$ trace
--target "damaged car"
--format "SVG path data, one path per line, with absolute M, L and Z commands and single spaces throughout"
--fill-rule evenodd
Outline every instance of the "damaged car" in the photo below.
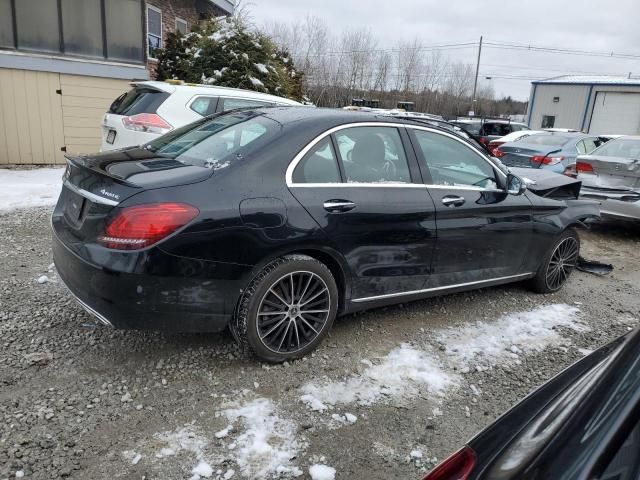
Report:
M 582 198 L 601 201 L 601 210 L 602 216 L 621 220 L 640 221 L 640 136 L 625 136 L 612 140 L 595 150 L 591 154 L 579 156 L 573 166 L 565 171 L 566 175 L 578 178 L 583 184 L 581 192 Z
M 214 115 L 174 131 L 143 146 L 94 155 L 68 156 L 63 189 L 52 216 L 54 260 L 61 279 L 85 309 L 105 324 L 118 328 L 213 332 L 229 327 L 235 338 L 263 360 L 277 362 L 303 356 L 319 346 L 337 316 L 366 309 L 460 291 L 525 281 L 537 292 L 557 292 L 568 279 L 579 255 L 580 242 L 574 226 L 598 216 L 598 202 L 578 200 L 580 181 L 545 171 L 509 170 L 462 137 L 449 130 L 407 119 L 341 110 L 266 107 Z

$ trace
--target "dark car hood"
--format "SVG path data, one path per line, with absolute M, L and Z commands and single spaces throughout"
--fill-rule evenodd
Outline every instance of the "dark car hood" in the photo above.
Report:
M 579 193 L 582 185 L 581 181 L 544 169 L 538 169 L 510 167 L 510 172 L 520 177 L 526 182 L 528 190 L 542 197 L 560 199 L 578 199 Z

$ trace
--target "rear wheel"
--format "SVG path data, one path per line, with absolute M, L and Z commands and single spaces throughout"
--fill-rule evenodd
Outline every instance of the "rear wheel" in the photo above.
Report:
M 236 339 L 241 345 L 248 346 L 260 359 L 272 362 L 279 362 L 302 357 L 316 348 L 327 334 L 337 314 L 338 292 L 334 277 L 324 264 L 308 256 L 293 255 L 278 259 L 270 263 L 253 279 L 240 300 L 236 314 L 231 324 L 231 329 Z
M 551 293 L 560 290 L 571 274 L 576 265 L 579 256 L 580 248 L 580 241 L 577 232 L 572 227 L 563 232 L 545 257 L 536 275 L 531 282 L 533 290 L 540 293 Z

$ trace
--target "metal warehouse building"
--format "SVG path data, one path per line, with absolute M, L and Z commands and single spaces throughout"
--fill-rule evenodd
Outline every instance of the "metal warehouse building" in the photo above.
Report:
M 532 82 L 528 115 L 528 124 L 532 129 L 545 128 L 570 128 L 598 135 L 609 134 L 640 134 L 640 78 L 609 76 L 572 76 L 556 77 L 544 80 Z

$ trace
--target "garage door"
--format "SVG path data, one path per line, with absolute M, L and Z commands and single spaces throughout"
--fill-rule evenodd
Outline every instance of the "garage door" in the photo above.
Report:
M 594 134 L 624 134 L 631 135 L 640 134 L 640 93 L 610 92 L 598 92 L 596 96 L 594 108 L 589 129 L 589 133 Z

